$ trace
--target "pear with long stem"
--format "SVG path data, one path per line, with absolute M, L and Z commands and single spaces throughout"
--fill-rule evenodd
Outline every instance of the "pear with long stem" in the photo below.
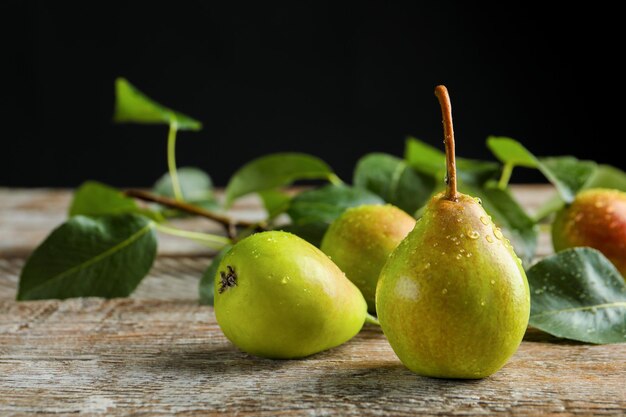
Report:
M 396 354 L 409 369 L 421 375 L 442 378 L 483 378 L 499 370 L 516 351 L 526 330 L 530 311 L 530 295 L 525 273 L 511 245 L 480 204 L 479 200 L 456 190 L 455 147 L 450 98 L 446 86 L 439 86 L 434 90 L 442 109 L 447 166 L 446 190 L 436 195 L 430 200 L 415 227 L 393 252 L 381 271 L 376 294 L 376 308 L 381 326 Z

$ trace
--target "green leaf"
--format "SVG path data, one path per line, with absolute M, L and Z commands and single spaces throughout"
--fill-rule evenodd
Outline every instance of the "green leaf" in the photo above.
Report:
M 537 158 L 531 153 L 519 142 L 513 139 L 506 137 L 489 136 L 487 139 L 487 146 L 500 161 L 505 164 L 511 164 L 515 166 L 521 166 L 529 168 L 538 168 L 538 163 Z
M 412 168 L 422 173 L 431 175 L 437 181 L 442 181 L 446 174 L 446 162 L 444 153 L 428 144 L 417 139 L 410 137 L 406 140 L 405 153 L 405 160 Z M 499 165 L 492 162 L 461 158 L 456 158 L 457 172 L 459 179 L 467 183 L 476 184 L 482 184 L 496 175 L 499 170 Z M 441 185 L 443 188 L 443 181 Z
M 558 337 L 598 344 L 626 342 L 626 285 L 623 278 L 612 264 L 597 250 L 590 248 L 572 248 L 545 258 L 527 271 L 532 297 L 530 324 L 535 327 Z
M 490 136 L 487 140 L 487 145 L 492 151 L 497 158 L 510 167 L 518 166 L 522 166 L 539 169 L 546 177 L 557 189 L 561 197 L 565 202 L 570 203 L 578 192 L 583 188 L 595 171 L 597 166 L 595 162 L 579 160 L 571 156 L 537 158 L 519 142 L 510 138 Z
M 258 192 L 258 193 L 262 200 L 265 209 L 268 215 L 268 220 L 270 220 L 285 212 L 288 208 L 290 203 L 291 197 L 287 194 L 277 189 L 271 189 Z
M 445 154 L 438 149 L 424 142 L 412 137 L 408 137 L 405 143 L 405 152 L 404 157 L 406 161 L 411 167 L 420 172 L 432 175 L 433 177 L 440 178 L 444 178 L 446 171 L 446 161 Z
M 211 263 L 205 271 L 199 283 L 199 300 L 201 305 L 213 305 L 214 301 L 214 289 L 215 277 L 217 273 L 220 262 L 232 247 L 231 245 L 228 245 L 215 255 Z
M 525 264 L 529 264 L 532 260 L 536 251 L 538 236 L 538 229 L 535 223 L 513 197 L 511 193 L 506 189 L 501 189 L 493 182 L 489 182 L 482 186 L 476 186 L 469 184 L 459 184 L 459 190 L 464 193 L 480 198 L 484 209 L 488 214 L 492 216 L 494 222 L 503 229 L 503 233 L 509 238 L 517 254 Z
M 292 198 L 287 212 L 292 220 L 292 224 L 281 226 L 277 228 L 297 235 L 318 247 L 326 231 L 331 223 L 348 208 L 368 204 L 385 204 L 384 200 L 377 195 L 365 189 L 357 188 L 344 185 L 327 185 L 320 188 L 303 192 Z
M 126 196 L 120 191 L 114 188 L 95 181 L 87 181 L 78 188 L 75 193 L 69 209 L 69 216 L 83 215 L 88 216 L 98 216 L 133 213 L 141 214 L 156 221 L 164 220 L 160 214 L 151 210 L 139 207 L 134 199 Z
M 313 179 L 322 179 L 337 180 L 332 170 L 325 162 L 318 158 L 310 155 L 299 153 L 277 153 L 260 157 L 246 164 L 231 177 L 226 189 L 226 205 L 229 206 L 235 199 L 250 193 L 268 190 L 288 185 L 298 180 Z
M 329 225 L 348 208 L 369 204 L 385 204 L 384 200 L 377 195 L 365 189 L 357 188 L 344 185 L 327 185 L 317 189 L 302 192 L 293 198 L 289 207 L 288 212 L 294 224 L 319 223 L 324 223 Z
M 199 168 L 191 167 L 182 167 L 177 170 L 178 178 L 184 200 L 188 202 L 215 201 L 213 190 L 213 184 L 210 176 Z M 153 193 L 171 198 L 175 198 L 171 177 L 168 172 L 159 178 L 153 187 Z
M 574 200 L 575 196 L 585 185 L 593 175 L 597 167 L 596 163 L 592 161 L 583 161 L 570 156 L 565 156 L 561 157 L 554 157 L 540 158 L 539 169 L 556 188 L 564 202 L 570 203 Z
M 626 192 L 626 173 L 617 168 L 607 165 L 597 165 L 594 171 L 590 174 L 585 183 L 577 192 L 587 189 L 596 188 L 605 188 L 621 190 Z M 545 218 L 552 213 L 561 209 L 565 204 L 562 198 L 558 194 L 539 208 L 535 216 L 535 220 L 539 221 Z M 561 175 L 567 176 L 567 170 L 562 170 Z
M 558 194 L 555 194 L 538 208 L 535 212 L 533 216 L 533 220 L 537 223 L 544 221 L 545 219 L 553 213 L 563 208 L 565 204 Z
M 319 247 L 325 233 L 329 226 L 327 222 L 312 222 L 308 223 L 283 225 L 275 228 L 275 230 L 280 230 L 292 233 L 307 241 L 313 245 Z
M 114 188 L 95 181 L 87 181 L 78 188 L 75 193 L 69 209 L 69 216 L 81 215 L 94 216 L 128 213 L 135 213 L 139 211 L 139 207 L 134 199 L 127 197 L 120 191 Z
M 131 84 L 126 79 L 119 77 L 115 82 L 116 99 L 114 116 L 113 120 L 118 123 L 165 124 L 176 124 L 177 129 L 182 130 L 201 130 L 202 124 L 198 121 L 164 106 L 151 99 L 144 94 Z
M 500 170 L 500 166 L 496 163 L 470 159 L 458 158 L 456 159 L 457 173 L 460 181 L 477 185 L 481 185 L 494 178 Z
M 411 214 L 418 210 L 428 199 L 435 189 L 435 180 L 429 175 L 417 171 L 412 168 L 403 160 L 388 154 L 378 153 L 371 153 L 361 158 L 356 165 L 353 182 L 355 186 L 369 190 L 377 194 L 387 202 L 393 204 Z
M 626 173 L 619 169 L 609 165 L 598 165 L 592 175 L 588 179 L 583 188 L 585 189 L 596 188 L 607 188 L 620 190 L 626 192 Z
M 79 216 L 73 217 L 52 232 L 26 262 L 20 277 L 17 299 L 23 300 L 96 296 L 109 298 L 129 296 L 149 271 L 156 255 L 155 223 L 144 217 L 132 214 L 119 215 L 94 218 Z

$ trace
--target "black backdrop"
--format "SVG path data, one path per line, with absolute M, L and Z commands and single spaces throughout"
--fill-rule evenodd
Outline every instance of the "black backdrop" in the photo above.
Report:
M 616 62 L 623 50 L 617 12 L 593 4 L 550 11 L 526 2 L 477 8 L 472 2 L 368 2 L 349 5 L 338 2 L 293 2 L 286 6 L 272 6 L 267 3 L 190 1 L 152 2 L 64 2 L 4 1 L 0 7 L 2 32 L 3 101 L 0 186 L 75 186 L 89 177 L 115 185 L 148 185 L 165 170 L 166 127 L 111 124 L 114 78 L 122 75 L 158 101 L 201 120 L 206 127 L 199 133 L 181 132 L 178 143 L 179 166 L 196 165 L 208 171 L 221 186 L 239 165 L 263 153 L 279 151 L 305 151 L 322 157 L 345 179 L 350 179 L 352 167 L 360 155 L 374 150 L 401 154 L 405 136 L 410 134 L 440 147 L 442 136 L 439 109 L 432 90 L 437 83 L 446 83 L 452 95 L 459 156 L 492 158 L 483 143 L 488 134 L 514 136 L 538 155 L 572 155 L 624 167 L 623 156 L 609 148 L 612 141 L 622 140 L 621 129 L 610 124 L 620 121 L 620 105 L 608 107 L 614 89 L 621 90 L 623 68 Z M 517 170 L 514 181 L 537 181 L 541 177 L 529 170 Z

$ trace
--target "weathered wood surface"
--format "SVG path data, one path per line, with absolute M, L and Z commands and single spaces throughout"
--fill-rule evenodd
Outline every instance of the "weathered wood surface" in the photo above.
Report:
M 595 346 L 559 340 L 530 329 L 516 355 L 499 373 L 480 381 L 456 381 L 422 378 L 403 368 L 378 328 L 369 325 L 356 337 L 345 345 L 300 361 L 276 361 L 260 359 L 239 352 L 222 336 L 211 308 L 197 305 L 197 279 L 210 261 L 205 249 L 171 237 L 164 238 L 155 267 L 131 299 L 102 300 L 93 298 L 58 301 L 14 302 L 16 283 L 25 256 L 64 216 L 68 197 L 66 192 L 0 190 L 0 416 L 81 414 L 94 415 L 304 415 L 309 416 L 346 415 L 592 415 L 626 415 L 626 345 Z M 545 188 L 518 188 L 520 200 L 534 207 L 550 195 Z M 255 202 L 250 200 L 235 208 L 236 215 L 249 219 L 260 215 Z M 207 221 L 195 220 L 181 224 L 186 227 L 211 228 Z M 549 252 L 548 240 L 543 235 L 540 251 Z

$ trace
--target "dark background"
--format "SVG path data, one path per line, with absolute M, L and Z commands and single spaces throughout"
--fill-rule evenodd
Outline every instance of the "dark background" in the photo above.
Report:
M 349 179 L 356 160 L 366 152 L 381 151 L 401 155 L 407 134 L 441 147 L 440 111 L 432 90 L 437 83 L 446 83 L 452 95 L 459 156 L 491 159 L 483 141 L 491 134 L 515 137 L 538 155 L 570 155 L 625 167 L 624 156 L 609 146 L 623 140 L 619 99 L 624 68 L 618 63 L 623 52 L 620 13 L 592 3 L 579 10 L 571 5 L 553 12 L 527 2 L 478 8 L 469 2 L 429 2 L 425 4 L 375 1 L 341 5 L 337 2 L 297 2 L 281 7 L 266 3 L 187 1 L 155 2 L 64 2 L 4 1 L 0 7 L 2 35 L 3 102 L 0 186 L 75 186 L 89 178 L 116 185 L 149 185 L 165 171 L 166 126 L 112 125 L 113 80 L 123 75 L 149 96 L 204 123 L 203 131 L 179 133 L 178 166 L 193 165 L 206 169 L 221 186 L 241 164 L 261 154 L 278 151 L 304 151 L 325 159 L 343 179 Z M 530 170 L 516 170 L 514 181 L 539 181 L 542 177 Z

